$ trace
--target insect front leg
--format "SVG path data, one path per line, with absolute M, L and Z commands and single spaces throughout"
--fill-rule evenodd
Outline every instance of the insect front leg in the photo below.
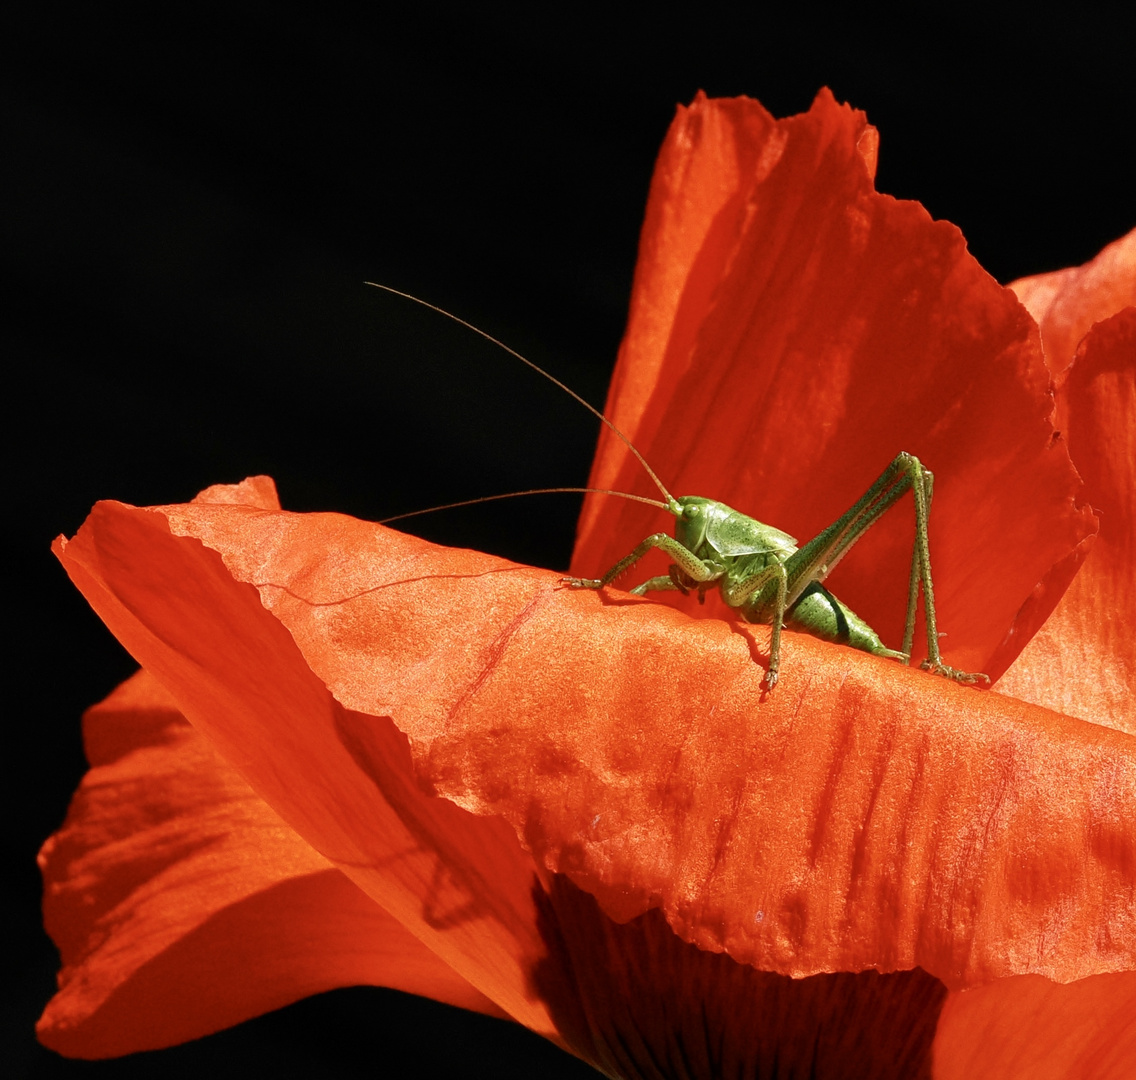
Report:
M 652 549 L 659 549 L 669 556 L 682 571 L 697 583 L 706 583 L 721 577 L 723 570 L 715 565 L 705 562 L 667 533 L 656 533 L 646 538 L 630 553 L 618 562 L 599 579 L 562 578 L 562 582 L 574 588 L 600 589 L 606 586 L 626 572 Z M 639 595 L 648 589 L 670 589 L 678 587 L 673 578 L 653 578 L 633 591 Z
M 686 594 L 690 591 L 679 584 L 672 575 L 662 575 L 651 578 L 630 590 L 632 595 L 643 596 L 650 591 L 679 591 Z
M 687 584 L 682 580 L 683 576 L 681 569 L 676 564 L 672 564 L 667 575 L 661 575 L 651 578 L 630 590 L 632 595 L 643 596 L 652 591 L 678 591 L 686 597 L 691 591 Z M 704 589 L 713 582 L 709 581 L 698 584 L 698 595 L 700 603 L 704 603 Z

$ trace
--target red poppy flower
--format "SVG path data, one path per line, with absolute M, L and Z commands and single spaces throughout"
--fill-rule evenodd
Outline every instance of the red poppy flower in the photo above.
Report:
M 1136 736 L 1131 648 L 1135 602 L 1136 233 L 1084 268 L 1018 284 L 1027 307 L 978 268 L 955 227 L 872 190 L 877 135 L 862 116 L 822 92 L 808 114 L 777 122 L 752 100 L 699 100 L 679 113 L 660 156 L 648 207 L 629 325 L 607 408 L 674 491 L 710 494 L 804 538 L 836 518 L 901 449 L 918 454 L 937 473 L 931 537 L 945 660 L 988 673 L 1018 696 L 981 691 L 802 635 L 785 635 L 780 685 L 761 694 L 769 631 L 646 600 L 561 588 L 559 575 L 429 543 L 341 515 L 282 513 L 267 477 L 205 491 L 192 504 L 144 509 L 100 502 L 75 538 L 55 546 L 67 572 L 144 669 L 84 717 L 90 770 L 62 829 L 45 844 L 46 918 L 65 964 L 39 1036 L 62 1053 L 97 1058 L 186 1040 L 331 986 L 390 985 L 522 1022 L 614 1076 L 788 1075 L 807 1066 L 817 1076 L 1129 1076 L 1136 1067 Z M 892 643 L 901 637 L 912 519 L 894 511 L 831 576 L 831 587 Z M 573 569 L 597 574 L 662 523 L 642 505 L 592 497 L 585 505 Z M 595 485 L 643 491 L 643 478 L 619 442 L 603 437 L 592 474 Z

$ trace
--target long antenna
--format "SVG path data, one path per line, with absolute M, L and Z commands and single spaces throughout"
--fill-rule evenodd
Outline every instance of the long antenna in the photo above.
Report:
M 682 513 L 677 500 L 670 494 L 656 474 L 630 440 L 612 421 L 573 390 L 539 366 L 493 336 L 467 321 L 440 307 L 403 291 L 368 280 L 365 284 L 408 300 L 435 312 L 472 331 L 505 351 L 550 381 L 582 405 L 612 431 L 628 448 L 666 499 L 665 509 L 672 513 Z
M 618 491 L 583 487 L 556 487 L 550 488 L 532 489 L 469 499 L 405 513 L 382 519 L 378 524 L 387 524 L 428 513 L 516 497 L 550 493 L 596 493 L 617 496 L 651 505 L 664 510 L 670 509 L 666 504 L 654 499 Z

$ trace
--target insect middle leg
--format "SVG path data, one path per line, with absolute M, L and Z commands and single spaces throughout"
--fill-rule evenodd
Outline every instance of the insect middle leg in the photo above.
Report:
M 771 625 L 770 654 L 769 664 L 763 683 L 767 690 L 773 690 L 779 678 L 780 644 L 787 603 L 788 579 L 786 568 L 782 562 L 776 560 L 744 577 L 733 579 L 727 577 L 721 584 L 721 592 L 724 600 L 731 608 L 764 613 L 760 621 L 769 621 Z M 774 585 L 771 597 L 762 596 Z

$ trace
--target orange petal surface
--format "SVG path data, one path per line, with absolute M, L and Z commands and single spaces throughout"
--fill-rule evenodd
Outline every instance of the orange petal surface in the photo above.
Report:
M 799 635 L 784 644 L 783 681 L 771 695 L 760 693 L 767 631 L 689 617 L 653 603 L 563 589 L 555 576 L 473 552 L 449 550 L 338 514 L 295 515 L 215 503 L 140 510 L 104 502 L 60 554 L 69 572 L 119 637 L 172 691 L 185 712 L 288 823 L 512 1016 L 502 955 L 532 962 L 543 950 L 523 944 L 532 881 L 518 837 L 545 868 L 567 874 L 621 922 L 657 906 L 684 940 L 781 974 L 922 967 L 955 988 L 1031 971 L 1065 981 L 1136 966 L 1136 840 L 1129 825 L 1136 802 L 1136 739 Z M 412 879 L 404 866 L 420 854 L 431 870 Z
M 393 987 L 497 1015 L 499 1011 L 293 832 L 185 720 L 166 691 L 142 670 L 84 715 L 84 735 L 91 768 L 77 792 L 64 826 L 44 846 L 40 858 L 45 880 L 45 921 L 64 958 L 59 989 L 37 1026 L 42 1042 L 67 1056 L 108 1057 L 181 1043 L 333 987 L 367 984 Z
M 933 1051 L 933 1080 L 1067 1080 L 1074 1077 L 1096 1080 L 1130 1080 L 1136 1070 L 1136 971 L 1094 977 L 1063 986 L 1035 976 L 1022 976 L 950 995 L 942 1012 Z
M 944 657 L 955 667 L 999 675 L 991 660 L 1034 587 L 1096 529 L 1091 510 L 1073 505 L 1079 482 L 1063 443 L 1053 441 L 1052 400 L 1036 326 L 1024 308 L 973 261 L 957 228 L 931 219 L 921 205 L 878 194 L 872 185 L 878 137 L 861 113 L 839 104 L 824 90 L 808 113 L 775 122 L 756 101 L 699 99 L 677 115 L 658 162 L 641 246 L 629 326 L 606 408 L 674 493 L 710 496 L 806 541 L 845 512 L 900 450 L 916 454 L 936 475 L 931 544 Z M 895 648 L 902 639 L 913 516 L 909 505 L 886 516 L 832 575 L 830 587 Z M 572 564 L 575 575 L 597 576 L 669 520 L 640 504 L 589 495 Z M 591 483 L 638 492 L 649 490 L 641 469 L 607 431 L 603 432 Z M 644 560 L 637 581 L 666 570 L 662 557 Z M 996 658 L 1003 669 L 1014 658 L 1002 648 Z M 702 613 L 722 614 L 715 596 Z

